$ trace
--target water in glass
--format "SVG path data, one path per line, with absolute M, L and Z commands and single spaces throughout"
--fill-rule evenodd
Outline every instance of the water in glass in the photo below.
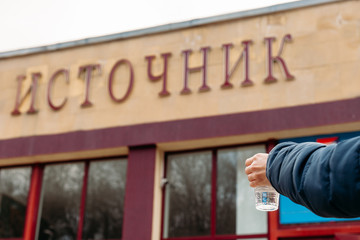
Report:
M 274 188 L 266 186 L 262 187 L 259 187 L 255 188 L 255 195 L 256 209 L 263 211 L 274 211 L 278 209 L 279 195 Z

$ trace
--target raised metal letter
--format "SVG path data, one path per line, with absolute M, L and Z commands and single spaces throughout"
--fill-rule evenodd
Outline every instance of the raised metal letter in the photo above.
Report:
M 82 102 L 81 107 L 89 107 L 93 105 L 92 102 L 90 102 L 89 98 L 90 82 L 93 70 L 98 70 L 98 73 L 101 74 L 101 66 L 98 64 L 91 64 L 89 65 L 81 66 L 79 69 L 79 76 L 78 76 L 80 79 L 81 74 L 84 73 L 85 82 L 86 86 L 85 95 L 85 99 L 83 103 Z
M 268 75 L 263 82 L 268 83 L 272 83 L 277 81 L 277 80 L 273 75 L 273 63 L 278 62 L 284 71 L 286 79 L 287 80 L 292 80 L 295 78 L 289 71 L 286 65 L 284 60 L 279 56 L 281 55 L 286 41 L 290 42 L 292 39 L 290 34 L 288 34 L 283 37 L 277 56 L 275 57 L 272 56 L 272 43 L 275 39 L 275 37 L 273 37 L 265 38 L 265 42 L 267 46 L 267 71 Z
M 125 101 L 129 95 L 132 89 L 133 85 L 134 77 L 134 73 L 133 68 L 131 62 L 125 59 L 122 59 L 115 63 L 110 73 L 109 78 L 108 88 L 110 96 L 112 100 L 118 103 Z M 113 80 L 116 69 L 122 65 L 122 64 L 126 64 L 129 66 L 130 74 L 130 79 L 129 83 L 128 88 L 125 94 L 122 98 L 116 98 L 113 92 L 112 85 L 113 87 Z
M 146 56 L 145 58 L 148 62 L 148 66 L 147 70 L 149 79 L 154 82 L 159 80 L 162 79 L 163 79 L 163 87 L 159 94 L 160 97 L 169 96 L 170 94 L 167 90 L 167 75 L 168 57 L 172 56 L 171 55 L 171 53 L 165 53 L 160 55 L 164 58 L 163 72 L 160 75 L 156 76 L 153 75 L 151 70 L 152 68 L 152 60 L 156 57 L 154 56 Z
M 232 43 L 223 45 L 225 61 L 224 63 L 225 81 L 221 88 L 225 89 L 230 88 L 234 87 L 233 86 L 229 81 L 236 68 L 239 64 L 242 58 L 244 58 L 245 63 L 244 64 L 244 74 L 245 78 L 243 82 L 242 81 L 241 86 L 245 87 L 246 86 L 250 86 L 254 83 L 250 80 L 249 75 L 249 45 L 253 42 L 250 40 L 246 40 L 248 41 L 243 41 L 242 44 L 244 45 L 244 49 L 239 57 L 229 72 L 229 51 L 231 47 L 233 47 Z
M 47 97 L 48 103 L 51 108 L 56 111 L 60 110 L 65 104 L 67 102 L 67 98 L 65 97 L 61 104 L 57 106 L 54 104 L 53 103 L 51 99 L 53 82 L 54 82 L 57 77 L 62 74 L 64 75 L 66 83 L 69 84 L 69 71 L 65 69 L 60 69 L 53 74 L 49 81 L 48 86 Z
M 15 116 L 20 115 L 21 113 L 19 109 L 22 104 L 26 98 L 27 96 L 31 94 L 30 106 L 28 112 L 27 110 L 27 114 L 34 114 L 38 112 L 38 110 L 34 107 L 36 95 L 38 81 L 41 76 L 41 73 L 32 73 L 32 83 L 29 88 L 26 92 L 24 96 L 21 98 L 21 92 L 23 79 L 24 81 L 26 77 L 23 75 L 17 76 L 18 86 L 16 98 L 14 110 L 10 113 Z
M 182 52 L 184 56 L 184 87 L 181 92 L 181 94 L 189 94 L 192 92 L 191 91 L 188 86 L 188 74 L 192 72 L 198 71 L 202 71 L 202 85 L 199 89 L 199 92 L 205 92 L 210 90 L 210 87 L 206 85 L 207 73 L 207 54 L 210 49 L 210 47 L 204 47 L 199 50 L 203 52 L 203 62 L 202 66 L 190 68 L 189 65 L 189 55 L 191 54 L 192 50 L 186 50 L 182 51 Z

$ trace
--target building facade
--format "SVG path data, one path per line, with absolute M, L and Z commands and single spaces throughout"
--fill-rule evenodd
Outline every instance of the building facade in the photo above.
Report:
M 249 186 L 244 171 L 244 163 L 247 158 L 259 152 L 269 152 L 279 141 L 315 141 L 331 144 L 360 134 L 360 15 L 360 1 L 316 0 L 296 2 L 260 9 L 224 15 L 112 35 L 29 49 L 0 53 L 0 123 L 0 239 L 101 239 L 148 240 L 306 239 L 356 239 L 360 233 L 360 219 L 327 219 L 318 217 L 281 196 L 279 211 L 268 213 L 255 210 L 253 191 Z

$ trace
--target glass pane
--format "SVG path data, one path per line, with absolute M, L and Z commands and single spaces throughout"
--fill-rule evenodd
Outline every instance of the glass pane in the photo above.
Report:
M 230 149 L 227 149 L 218 151 L 217 174 L 217 205 L 216 230 L 217 234 L 258 234 L 267 232 L 267 213 L 256 210 L 255 205 L 254 193 L 248 182 L 247 176 L 244 171 L 245 165 L 245 160 L 257 153 L 261 152 L 265 152 L 265 145 L 256 145 Z
M 40 225 L 37 237 L 41 240 L 46 239 L 76 239 L 77 231 L 78 219 L 80 208 L 81 193 L 84 170 L 84 163 L 74 163 L 70 164 L 65 164 L 49 165 L 45 168 L 43 180 L 42 195 L 39 216 L 41 216 L 39 225 Z
M 211 152 L 199 152 L 197 153 L 179 154 L 169 156 L 167 160 L 167 178 L 169 182 L 166 186 L 164 228 L 164 237 L 197 236 L 210 234 L 211 196 L 211 167 L 212 163 Z
M 123 210 L 124 202 L 126 175 L 127 163 L 126 159 L 117 160 L 92 162 L 91 163 L 89 172 L 86 205 L 86 210 L 84 222 L 83 239 L 120 239 L 122 236 L 122 228 L 124 212 Z
M 31 168 L 29 167 L 25 167 L 23 168 L 9 168 L 0 170 L 0 238 L 19 238 L 23 236 L 23 232 L 25 220 L 27 201 L 28 194 L 30 182 Z

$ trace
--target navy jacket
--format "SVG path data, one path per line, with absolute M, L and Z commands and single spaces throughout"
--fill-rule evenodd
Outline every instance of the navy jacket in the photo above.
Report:
M 360 217 L 360 136 L 340 142 L 337 144 L 326 145 L 318 143 L 297 143 L 287 142 L 279 144 L 270 152 L 267 163 L 266 175 L 273 186 L 279 193 L 288 197 L 293 201 L 306 207 L 319 216 L 328 217 L 349 218 Z

